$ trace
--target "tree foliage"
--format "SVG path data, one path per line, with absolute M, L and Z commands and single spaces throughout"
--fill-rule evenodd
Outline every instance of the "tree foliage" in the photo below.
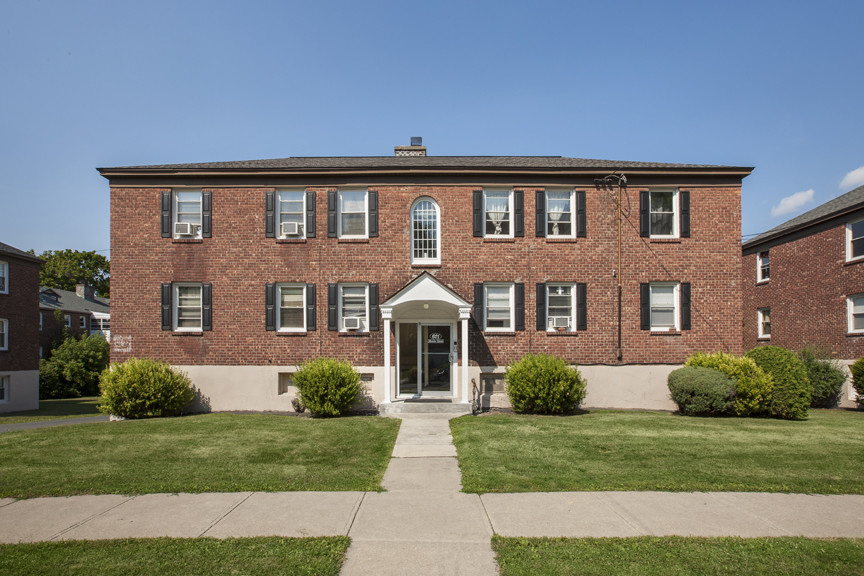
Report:
M 40 285 L 42 286 L 74 291 L 77 284 L 87 283 L 95 287 L 99 296 L 108 298 L 110 294 L 110 264 L 108 258 L 93 251 L 67 250 L 50 251 L 43 252 L 39 257 L 44 261 L 40 274 Z

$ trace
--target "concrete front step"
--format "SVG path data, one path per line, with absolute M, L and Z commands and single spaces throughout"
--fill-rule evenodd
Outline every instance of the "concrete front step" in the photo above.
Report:
M 447 399 L 398 401 L 389 403 L 383 403 L 379 405 L 379 413 L 383 416 L 399 414 L 454 414 L 459 415 L 472 413 L 470 404 L 462 403 L 461 400 L 446 398 Z

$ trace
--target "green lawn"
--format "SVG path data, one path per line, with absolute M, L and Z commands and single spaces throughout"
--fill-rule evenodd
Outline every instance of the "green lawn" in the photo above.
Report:
M 590 539 L 544 539 L 504 538 L 495 536 L 492 547 L 497 553 L 502 576 L 709 576 L 851 576 L 864 574 L 864 540 L 821 540 L 798 538 L 782 538 L 770 539 L 653 537 Z
M 0 425 L 27 422 L 73 418 L 99 415 L 97 407 L 99 397 L 84 397 L 80 398 L 41 400 L 39 410 L 34 410 L 0 414 Z
M 466 416 L 451 421 L 465 492 L 502 492 L 620 490 L 699 491 L 745 491 L 864 494 L 864 413 L 838 410 L 811 410 L 809 421 L 744 418 L 698 418 L 662 413 L 598 411 L 566 417 L 509 415 Z
M 97 423 L 0 433 L 0 497 L 26 497 L 113 493 L 124 494 L 191 492 L 334 490 L 378 490 L 398 433 L 399 420 L 365 416 L 328 419 L 314 419 L 275 415 L 236 415 L 223 413 L 161 419 Z
M 221 540 L 209 539 L 171 539 L 167 538 L 126 540 L 51 542 L 28 544 L 0 545 L 0 574 L 49 574 L 53 576 L 79 575 L 84 576 L 151 576 L 155 574 L 163 576 L 225 575 L 274 576 L 334 576 L 338 573 L 349 543 L 348 537 L 295 539 L 287 538 L 254 538 Z

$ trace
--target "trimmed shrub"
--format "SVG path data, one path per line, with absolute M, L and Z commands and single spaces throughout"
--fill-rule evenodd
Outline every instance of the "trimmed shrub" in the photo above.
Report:
M 846 379 L 846 374 L 837 361 L 828 359 L 826 354 L 814 347 L 809 346 L 799 351 L 798 356 L 804 365 L 813 390 L 810 407 L 832 408 L 837 406 L 842 392 L 842 387 Z
M 754 360 L 756 364 L 772 377 L 774 385 L 770 409 L 771 415 L 778 418 L 802 420 L 807 418 L 812 395 L 812 387 L 809 381 L 805 367 L 798 357 L 792 352 L 781 347 L 775 346 L 761 346 L 748 351 L 745 356 Z
M 506 391 L 514 411 L 522 413 L 547 414 L 560 414 L 572 412 L 580 406 L 586 395 L 586 384 L 578 369 L 569 367 L 563 359 L 551 355 L 543 354 L 537 355 L 529 354 L 508 365 L 505 373 Z
M 292 376 L 292 381 L 297 387 L 302 404 L 315 416 L 329 417 L 342 415 L 348 411 L 361 392 L 360 375 L 349 362 L 326 358 L 317 358 L 304 363 Z
M 859 404 L 864 405 L 864 357 L 860 358 L 849 367 L 853 377 L 853 385 L 855 388 L 857 395 L 857 400 Z
M 39 361 L 40 382 L 40 399 L 56 398 L 66 398 L 97 395 L 99 391 L 99 378 L 102 371 L 109 365 L 109 345 L 101 335 L 93 335 L 80 338 L 68 338 L 64 340 L 53 349 L 50 358 Z
M 735 389 L 736 381 L 724 373 L 710 368 L 697 366 L 679 368 L 669 374 L 667 383 L 670 390 L 672 399 L 678 406 L 681 413 L 693 416 L 714 416 L 731 415 L 735 413 Z
M 133 358 L 121 364 L 115 363 L 101 374 L 100 387 L 102 394 L 99 410 L 104 413 L 131 419 L 172 416 L 179 415 L 192 401 L 195 395 L 189 379 L 185 374 L 172 368 L 168 363 L 146 358 Z
M 752 359 L 719 352 L 710 354 L 696 352 L 686 361 L 685 366 L 701 366 L 714 369 L 723 373 L 736 380 L 735 391 L 735 414 L 740 415 L 758 415 L 770 412 L 773 383 L 771 376 L 765 373 Z

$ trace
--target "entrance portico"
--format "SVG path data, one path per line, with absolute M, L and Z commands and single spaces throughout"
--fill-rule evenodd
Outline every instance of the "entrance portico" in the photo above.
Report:
M 469 402 L 468 367 L 468 322 L 470 318 L 471 305 L 427 272 L 423 272 L 380 306 L 384 327 L 384 395 L 382 403 L 388 403 L 400 399 L 435 396 L 461 399 L 463 403 Z M 391 325 L 395 322 L 396 367 L 394 379 L 391 360 Z

